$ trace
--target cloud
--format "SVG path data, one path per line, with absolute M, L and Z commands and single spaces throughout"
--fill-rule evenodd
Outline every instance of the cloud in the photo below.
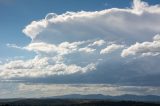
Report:
M 91 53 L 95 51 L 95 49 L 90 48 L 86 47 L 84 48 L 80 48 L 79 51 L 89 53 Z
M 88 45 L 89 46 L 101 46 L 105 44 L 106 42 L 103 40 L 98 40 L 94 42 L 93 43 Z
M 141 87 L 143 86 L 125 86 L 106 84 L 44 84 L 40 83 L 36 84 L 30 83 L 0 83 L 0 92 L 1 98 L 31 98 L 48 97 L 64 95 L 73 94 L 77 94 L 77 92 L 82 95 L 93 94 L 99 94 L 116 96 L 125 94 L 148 95 L 159 95 L 160 93 L 160 87 L 155 87 L 147 86 Z
M 20 47 L 15 44 L 9 44 L 9 43 L 5 45 L 8 47 L 20 49 L 22 48 Z
M 45 57 L 45 58 L 36 57 L 33 59 L 24 61 L 22 60 L 9 61 L 11 62 L 5 64 L 2 66 L 0 66 L 0 73 L 1 79 L 7 79 L 19 77 L 19 78 L 26 77 L 44 77 L 56 75 L 65 75 L 79 73 L 86 73 L 90 71 L 92 71 L 96 69 L 96 64 L 89 64 L 83 67 L 79 66 L 78 66 L 74 64 L 67 65 L 63 63 L 55 63 L 55 58 L 49 58 Z
M 68 54 L 77 50 L 79 44 L 80 45 L 84 43 L 85 42 L 75 42 L 71 43 L 67 42 L 64 42 L 58 45 L 50 44 L 41 42 L 39 43 L 32 43 L 30 44 L 26 47 L 25 48 L 26 50 L 38 52 L 49 53 L 58 53 L 62 55 L 67 54 Z
M 38 21 L 34 21 L 28 25 L 23 29 L 23 32 L 32 39 L 33 42 L 41 41 L 45 42 L 54 43 L 58 44 L 65 41 L 70 42 L 72 42 L 80 40 L 101 39 L 111 41 L 115 41 L 119 40 L 123 41 L 124 39 L 126 43 L 132 43 L 136 41 L 140 41 L 147 40 L 153 37 L 154 34 L 160 32 L 159 23 L 160 25 L 159 19 L 160 13 L 159 9 L 160 10 L 158 5 L 154 6 L 150 6 L 145 2 L 143 2 L 139 0 L 134 0 L 134 3 L 133 8 L 123 9 L 114 8 L 98 11 L 88 12 L 84 11 L 76 12 L 68 12 L 59 15 L 55 13 L 50 13 L 45 17 L 49 17 L 50 18 L 45 18 Z
M 132 6 L 135 12 L 142 14 L 140 13 L 147 11 L 153 13 L 157 13 L 158 12 L 159 13 L 160 12 L 159 5 L 149 6 L 148 3 L 144 2 L 143 2 L 140 0 L 133 0 L 133 6 Z
M 123 50 L 121 56 L 124 57 L 131 55 L 159 55 L 160 53 L 160 35 L 156 35 L 155 37 L 154 35 L 153 42 L 146 42 L 138 43 L 134 44 L 127 48 Z
M 75 51 L 78 51 L 79 46 L 88 42 L 89 41 L 80 41 L 76 42 L 71 42 L 73 43 L 67 42 L 63 42 L 58 45 L 48 43 L 42 42 L 31 43 L 28 45 L 24 47 L 17 46 L 16 44 L 7 44 L 8 47 L 19 49 L 25 50 L 32 51 L 40 53 L 49 53 L 47 54 L 52 53 L 56 53 L 60 55 L 60 54 L 63 55 L 71 53 Z
M 5 62 L 0 65 L 0 74 L 1 78 L 5 78 L 7 80 L 11 78 L 18 79 L 22 79 L 31 82 L 60 83 L 107 83 L 144 85 L 151 85 L 155 86 L 159 84 L 158 80 L 160 76 L 159 69 L 159 39 L 160 39 L 159 35 L 153 36 L 156 34 L 160 33 L 160 19 L 159 21 L 160 13 L 160 5 L 155 5 L 151 6 L 145 2 L 138 0 L 134 0 L 132 8 L 114 8 L 97 11 L 88 11 L 68 12 L 62 13 L 64 14 L 49 13 L 42 19 L 33 21 L 23 29 L 23 33 L 30 38 L 31 38 L 31 42 L 27 45 L 23 47 L 13 44 L 9 44 L 6 46 L 18 49 L 24 50 L 28 53 L 31 53 L 27 51 L 35 52 L 35 58 L 17 59 Z M 136 55 L 143 55 L 143 59 L 142 56 L 138 57 Z M 130 55 L 134 57 L 126 57 Z M 143 42 L 141 43 L 135 43 L 137 42 Z M 149 55 L 155 55 L 153 56 L 147 56 Z M 154 71 L 152 70 L 154 67 Z M 106 54 L 108 55 L 101 55 Z
M 107 54 L 112 52 L 116 50 L 124 47 L 124 45 L 112 44 L 108 46 L 100 51 L 100 54 Z
M 91 94 L 97 94 L 110 95 L 114 96 L 126 94 L 147 95 L 151 95 L 155 94 L 155 95 L 159 94 L 160 90 L 160 88 L 145 86 L 144 87 L 138 86 L 121 86 L 106 84 L 48 84 L 50 85 L 44 84 L 19 84 L 18 88 L 19 92 L 27 92 L 29 94 L 32 94 L 28 92 L 36 92 L 36 95 L 33 96 L 39 97 L 50 96 L 56 95 L 54 96 L 57 96 L 71 94 L 77 94 L 78 91 L 80 95 L 81 94 L 84 95 Z M 38 93 L 41 92 L 43 93 Z
M 155 41 L 160 41 L 160 35 L 158 34 L 154 36 L 153 39 Z

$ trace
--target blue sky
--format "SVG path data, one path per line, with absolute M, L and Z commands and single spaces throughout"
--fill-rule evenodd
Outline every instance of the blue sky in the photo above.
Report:
M 80 0 L 82 1 L 68 0 L 65 1 L 59 0 L 0 0 L 0 29 L 0 50 L 1 48 L 0 57 L 0 88 L 1 94 L 5 97 L 31 97 L 35 97 L 57 95 L 56 93 L 50 93 L 54 91 L 57 92 L 63 88 L 67 89 L 60 95 L 69 94 L 72 92 L 79 92 L 83 94 L 99 93 L 108 95 L 131 94 L 138 94 L 142 95 L 153 94 L 159 94 L 160 90 L 160 85 L 159 81 L 160 75 L 160 67 L 159 63 L 160 57 L 160 23 L 159 19 L 160 15 L 160 2 L 157 0 L 104 0 Z M 41 95 L 38 93 L 43 91 L 42 86 L 47 90 Z M 97 88 L 99 92 L 92 90 Z M 13 92 L 18 92 L 18 94 L 11 93 Z M 77 88 L 81 85 L 81 89 Z M 33 94 L 27 95 L 32 92 Z M 87 91 L 84 89 L 90 89 Z

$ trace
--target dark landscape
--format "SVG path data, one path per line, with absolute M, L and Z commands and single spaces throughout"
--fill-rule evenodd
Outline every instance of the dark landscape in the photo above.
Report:
M 101 100 L 95 100 L 79 99 L 19 99 L 15 100 L 5 100 L 5 102 L 2 100 L 1 99 L 0 106 L 160 106 L 160 103 L 144 102 L 128 101 L 117 101 Z
M 111 96 L 97 95 L 81 95 L 76 94 L 72 95 L 58 96 L 54 97 L 40 98 L 34 99 L 36 98 L 18 99 L 1 99 L 0 102 L 0 106 L 160 106 L 160 96 L 141 96 L 129 95 L 115 96 Z

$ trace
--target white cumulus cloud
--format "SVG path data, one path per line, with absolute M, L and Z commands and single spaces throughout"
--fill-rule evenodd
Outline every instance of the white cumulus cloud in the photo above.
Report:
M 39 78 L 40 77 L 44 77 L 58 75 L 66 75 L 78 73 L 84 73 L 95 70 L 96 68 L 96 64 L 91 63 L 83 67 L 79 66 L 75 64 L 69 64 L 69 65 L 62 63 L 55 63 L 54 58 L 50 58 L 44 57 L 46 58 L 35 57 L 34 59 L 23 61 L 25 60 L 21 60 L 9 61 L 11 62 L 4 64 L 2 67 L 0 64 L 0 73 L 1 79 L 18 78 L 16 77 L 20 78 L 24 77 L 28 78 L 35 77 Z
M 124 57 L 131 55 L 156 55 L 160 54 L 160 35 L 156 35 L 155 37 L 154 35 L 153 42 L 146 42 L 148 41 L 140 43 L 136 43 L 127 48 L 123 50 L 121 56 Z
M 112 44 L 108 46 L 100 51 L 100 54 L 107 54 L 112 52 L 116 50 L 124 47 L 124 45 Z
M 88 45 L 89 46 L 101 46 L 105 44 L 106 42 L 103 40 L 98 40 L 94 42 L 93 43 Z
M 94 52 L 96 49 L 85 47 L 84 48 L 80 48 L 79 51 L 83 52 L 90 53 Z

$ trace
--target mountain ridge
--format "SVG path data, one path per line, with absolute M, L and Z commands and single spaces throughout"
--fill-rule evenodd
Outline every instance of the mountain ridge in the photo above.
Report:
M 58 99 L 56 98 L 61 99 L 96 99 L 105 100 L 120 101 L 136 101 L 151 102 L 160 102 L 160 96 L 156 95 L 138 95 L 126 94 L 122 95 L 114 96 L 99 94 L 90 94 L 86 95 L 76 94 L 69 94 L 69 95 L 53 96 L 49 97 L 45 97 L 45 98 L 49 98 Z

